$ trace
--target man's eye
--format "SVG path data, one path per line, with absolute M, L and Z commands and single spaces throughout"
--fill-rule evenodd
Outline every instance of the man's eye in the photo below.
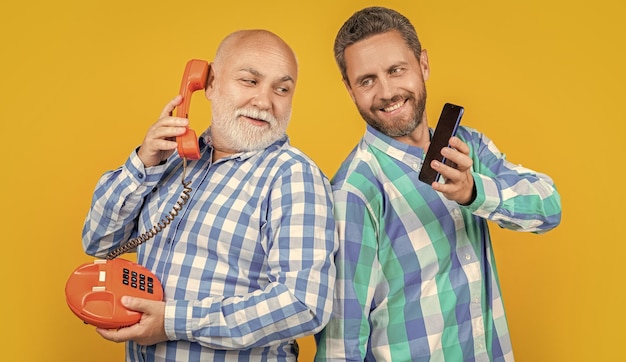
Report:
M 361 82 L 361 86 L 365 87 L 369 86 L 373 84 L 373 80 L 371 79 L 365 79 Z
M 242 82 L 246 83 L 250 85 L 255 85 L 257 84 L 256 80 L 250 79 L 242 79 Z

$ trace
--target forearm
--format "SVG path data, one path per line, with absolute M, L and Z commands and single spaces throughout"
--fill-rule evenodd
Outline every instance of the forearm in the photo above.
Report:
M 546 175 L 508 161 L 506 157 L 487 136 L 468 128 L 461 128 L 460 131 L 464 140 L 471 148 L 470 156 L 473 161 L 472 174 L 476 188 L 476 198 L 467 208 L 475 215 L 492 221 L 507 229 L 539 233 L 552 229 L 560 223 L 561 213 L 560 195 L 556 189 L 553 180 Z
M 524 171 L 521 167 L 515 171 L 519 171 L 505 176 L 491 177 L 474 173 L 477 195 L 476 200 L 469 206 L 474 214 L 497 223 L 502 227 L 513 230 L 541 233 L 553 229 L 560 223 L 561 215 L 561 209 L 560 196 L 551 179 L 544 175 L 536 173 L 530 170 Z
M 83 247 L 86 253 L 94 256 L 103 257 L 109 251 L 130 238 L 137 228 L 137 218 L 142 207 L 144 198 L 161 177 L 160 170 L 153 168 L 148 173 L 134 151 L 123 166 L 113 171 L 109 171 L 102 176 L 97 185 L 93 196 L 91 206 L 84 223 L 82 234 Z
M 273 345 L 288 341 L 318 332 L 323 326 L 330 313 L 320 315 L 315 313 L 315 310 L 296 298 L 285 285 L 273 283 L 265 289 L 248 295 L 235 297 L 212 297 L 197 301 L 174 300 L 166 302 L 165 319 L 165 330 L 170 340 L 188 340 L 213 349 L 234 350 Z

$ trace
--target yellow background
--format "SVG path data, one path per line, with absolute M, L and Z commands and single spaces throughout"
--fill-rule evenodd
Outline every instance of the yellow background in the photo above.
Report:
M 364 125 L 344 88 L 332 56 L 332 44 L 338 28 L 356 9 L 375 4 L 391 6 L 407 15 L 414 23 L 430 58 L 428 117 L 433 126 L 445 101 L 461 104 L 467 109 L 462 123 L 483 130 L 513 161 L 549 174 L 555 179 L 563 201 L 562 226 L 543 236 L 501 230 L 491 226 L 515 354 L 518 361 L 611 361 L 623 354 L 626 298 L 624 276 L 625 239 L 623 232 L 625 103 L 625 13 L 621 0 L 585 2 L 560 0 L 490 1 L 242 1 L 41 1 L 5 2 L 0 5 L 2 58 L 0 70 L 0 100 L 3 111 L 2 229 L 0 360 L 9 361 L 122 361 L 123 347 L 103 340 L 88 326 L 83 325 L 65 305 L 64 284 L 75 267 L 92 259 L 83 254 L 80 242 L 82 225 L 96 181 L 103 172 L 121 165 L 169 100 L 177 94 L 184 65 L 189 58 L 211 58 L 220 39 L 239 28 L 267 28 L 281 35 L 296 51 L 301 67 L 290 132 L 292 143 L 307 152 L 330 177 L 363 133 Z M 191 127 L 200 132 L 209 124 L 210 105 L 198 94 L 190 110 Z M 311 337 L 301 340 L 301 361 L 311 361 L 315 347 Z

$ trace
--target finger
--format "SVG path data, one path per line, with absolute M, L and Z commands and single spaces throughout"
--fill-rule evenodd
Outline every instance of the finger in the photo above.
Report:
M 432 166 L 437 172 L 441 175 L 443 182 L 433 182 L 431 186 L 434 190 L 442 193 L 448 197 L 448 195 L 455 192 L 462 177 L 462 173 L 458 170 L 454 168 L 448 166 L 442 163 L 437 161 L 433 161 Z
M 96 328 L 96 332 L 106 339 L 113 342 L 117 343 L 129 341 L 131 337 L 128 334 L 126 330 L 131 327 L 126 328 L 116 329 L 110 329 Z
M 139 298 L 135 298 L 128 296 L 123 296 L 121 299 L 122 304 L 128 309 L 142 313 L 146 311 L 145 303 L 143 303 L 144 299 Z
M 436 181 L 434 182 L 433 182 L 431 186 L 433 189 L 433 190 L 446 194 L 452 186 L 444 184 Z
M 435 160 L 431 162 L 431 167 L 444 177 L 446 181 L 454 178 L 454 177 L 459 171 L 456 169 L 436 160 Z
M 466 155 L 469 155 L 469 146 L 456 136 L 452 136 L 454 137 L 451 137 L 449 143 L 451 147 Z
M 155 308 L 161 304 L 162 302 L 155 301 L 153 300 L 134 297 L 127 296 L 123 296 L 121 299 L 122 304 L 128 309 L 142 313 L 149 314 L 154 314 Z
M 464 171 L 471 167 L 473 163 L 471 159 L 467 154 L 463 153 L 456 149 L 452 148 L 446 148 L 442 150 L 442 154 L 446 159 L 446 165 L 459 170 Z
M 179 146 L 178 145 L 174 137 L 173 139 L 162 139 L 154 140 L 152 146 L 158 150 L 159 151 L 170 151 L 175 149 Z
M 162 110 L 160 118 L 165 118 L 163 117 L 171 116 L 173 111 L 182 101 L 182 95 L 178 95 L 170 101 L 166 105 Z
M 150 133 L 149 138 L 156 139 L 171 139 L 177 136 L 183 135 L 187 130 L 187 125 L 188 123 L 186 119 L 176 118 L 164 118 L 157 126 L 152 129 Z

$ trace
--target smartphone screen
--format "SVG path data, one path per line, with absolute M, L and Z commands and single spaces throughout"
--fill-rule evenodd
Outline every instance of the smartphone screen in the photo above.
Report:
M 439 173 L 431 168 L 431 162 L 435 159 L 445 164 L 445 159 L 441 154 L 442 149 L 449 146 L 449 139 L 455 134 L 463 114 L 464 108 L 455 104 L 446 103 L 443 107 L 440 117 L 434 132 L 419 175 L 420 180 L 430 185 L 439 179 Z

